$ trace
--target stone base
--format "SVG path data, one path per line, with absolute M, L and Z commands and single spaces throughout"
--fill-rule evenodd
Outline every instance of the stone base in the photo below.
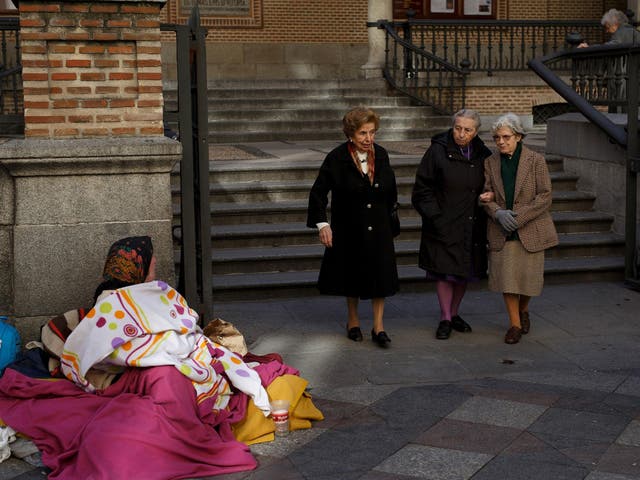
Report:
M 74 308 L 92 306 L 94 291 L 100 280 L 106 254 L 111 243 L 119 238 L 135 235 L 152 235 L 158 263 L 158 276 L 173 284 L 174 276 L 171 224 L 172 218 L 170 173 L 174 164 L 181 156 L 181 144 L 163 137 L 59 140 L 13 140 L 0 146 L 0 190 L 10 190 L 12 201 L 0 204 L 0 252 L 10 265 L 0 277 L 0 307 L 14 319 L 43 316 L 50 317 Z

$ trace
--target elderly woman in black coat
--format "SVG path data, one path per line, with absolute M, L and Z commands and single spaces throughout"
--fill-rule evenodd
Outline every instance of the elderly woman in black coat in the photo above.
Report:
M 426 270 L 427 279 L 436 281 L 436 290 L 440 307 L 440 320 L 436 333 L 437 339 L 449 339 L 452 329 L 462 332 L 471 332 L 471 326 L 459 316 L 458 311 L 469 281 L 485 277 L 487 265 L 486 242 L 486 215 L 479 203 L 478 199 L 483 190 L 484 180 L 484 159 L 492 154 L 477 135 L 480 125 L 479 115 L 474 110 L 464 109 L 454 114 L 452 128 L 433 137 L 431 143 L 418 168 L 412 195 L 412 203 L 423 219 L 419 257 L 419 267 Z
M 395 294 L 398 289 L 398 279 L 392 231 L 390 221 L 391 211 L 397 200 L 396 180 L 385 149 L 374 143 L 374 138 L 379 126 L 379 117 L 373 110 L 359 107 L 348 111 L 343 118 L 343 130 L 348 140 L 334 149 L 326 156 L 310 192 L 308 210 L 307 227 L 318 229 L 321 243 L 326 247 L 319 275 L 318 286 L 322 294 L 346 296 L 348 312 L 347 335 L 350 340 L 362 341 L 358 311 L 359 299 L 372 299 L 373 319 L 372 340 L 382 347 L 388 346 L 390 339 L 383 328 L 384 298 Z M 331 224 L 327 218 L 328 192 L 331 192 Z

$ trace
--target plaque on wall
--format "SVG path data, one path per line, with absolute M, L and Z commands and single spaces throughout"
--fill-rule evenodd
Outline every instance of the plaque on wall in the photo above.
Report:
M 194 6 L 198 5 L 202 26 L 229 27 L 240 27 L 244 28 L 257 27 L 262 27 L 262 0 L 177 0 L 177 14 L 179 18 L 184 19 L 189 17 Z

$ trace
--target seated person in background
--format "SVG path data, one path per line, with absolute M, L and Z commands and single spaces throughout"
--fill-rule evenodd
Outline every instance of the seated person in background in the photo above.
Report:
M 640 45 L 640 33 L 633 26 L 629 24 L 629 19 L 621 10 L 611 9 L 602 16 L 601 22 L 606 32 L 611 35 L 610 40 L 604 44 L 607 45 L 630 44 Z M 586 41 L 578 45 L 578 48 L 584 48 L 590 46 Z

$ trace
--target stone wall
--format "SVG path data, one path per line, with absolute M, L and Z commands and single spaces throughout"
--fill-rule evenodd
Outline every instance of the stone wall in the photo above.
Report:
M 546 153 L 563 156 L 565 171 L 579 176 L 578 189 L 596 195 L 595 209 L 615 216 L 613 230 L 618 233 L 624 233 L 625 225 L 625 203 L 626 151 L 616 144 L 612 143 L 602 131 L 579 113 L 568 113 L 548 120 Z M 608 114 L 609 118 L 618 125 L 626 125 L 626 115 Z M 640 213 L 640 195 L 637 209 Z M 640 221 L 637 228 L 640 235 Z
M 164 0 L 80 2 L 73 0 L 34 1 L 22 0 L 20 4 L 21 40 L 24 67 L 25 139 L 10 139 L 0 145 L 0 313 L 9 315 L 21 332 L 23 341 L 38 339 L 40 326 L 46 319 L 71 309 L 91 306 L 94 291 L 100 280 L 106 254 L 111 243 L 120 238 L 135 235 L 150 235 L 154 243 L 159 278 L 174 284 L 170 174 L 174 164 L 181 158 L 181 144 L 163 136 L 161 60 L 159 17 Z

